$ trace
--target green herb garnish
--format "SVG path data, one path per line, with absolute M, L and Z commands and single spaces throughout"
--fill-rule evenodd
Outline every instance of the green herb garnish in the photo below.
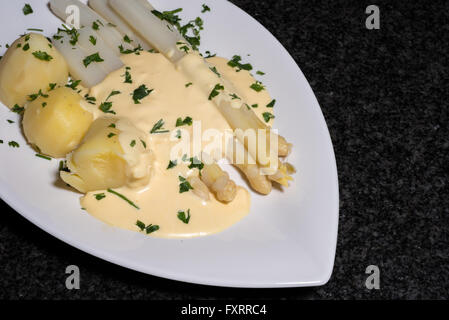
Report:
M 89 37 L 89 41 L 95 46 L 97 42 L 97 39 L 93 36 L 92 35 Z
M 228 65 L 234 68 L 237 68 L 236 72 L 240 72 L 241 70 L 245 70 L 249 71 L 253 69 L 252 65 L 248 63 L 244 64 L 243 65 L 240 61 L 243 59 L 240 56 L 236 55 L 234 55 L 232 59 L 228 62 Z
M 203 8 L 201 12 L 204 13 L 210 11 L 211 11 L 210 7 L 209 7 L 205 4 L 203 4 L 202 7 Z
M 83 63 L 86 68 L 93 62 L 103 62 L 104 60 L 100 57 L 99 52 L 90 55 L 83 59 Z
M 107 189 L 108 192 L 113 194 L 124 200 L 130 204 L 132 206 L 139 210 L 140 208 L 130 200 L 123 195 L 109 188 L 110 189 Z
M 131 75 L 129 71 L 132 69 L 130 67 L 126 67 L 125 70 L 125 74 L 121 76 L 123 77 L 124 76 L 125 78 L 124 83 L 128 83 L 131 84 L 133 83 Z
M 25 4 L 22 10 L 24 15 L 28 15 L 33 13 L 33 10 L 31 6 L 29 5 L 31 4 Z
M 151 90 L 146 87 L 146 85 L 142 85 L 135 89 L 132 95 L 135 104 L 139 104 L 141 103 L 140 100 L 141 100 L 148 96 L 153 90 L 152 88 Z
M 163 119 L 160 119 L 153 127 L 150 132 L 151 134 L 155 134 L 166 133 L 170 131 L 168 130 L 163 129 L 164 123 Z
M 132 140 L 130 144 L 131 147 L 135 147 L 136 143 L 136 140 Z
M 270 120 L 275 118 L 276 117 L 272 114 L 268 112 L 266 112 L 262 114 L 265 121 L 266 122 L 268 123 Z
M 170 159 L 168 166 L 167 165 L 167 170 L 175 167 L 176 165 L 177 167 L 177 160 L 171 161 Z
M 276 99 L 273 99 L 270 103 L 265 106 L 268 108 L 273 108 L 276 102 Z
M 187 214 L 186 216 L 186 212 L 181 210 L 179 211 L 178 212 L 177 216 L 179 220 L 181 220 L 183 223 L 188 224 L 190 220 L 191 216 L 190 213 L 190 209 L 187 210 Z
M 40 154 L 35 154 L 35 156 L 46 160 L 51 161 L 52 159 L 53 158 Z
M 96 194 L 94 195 L 96 199 L 97 200 L 99 201 L 105 198 L 107 196 L 103 193 L 98 193 L 100 194 Z
M 17 142 L 13 141 L 10 141 L 9 143 L 8 141 L 8 145 L 11 147 L 15 148 L 19 148 L 20 146 Z
M 176 127 L 185 126 L 183 125 L 191 126 L 193 122 L 191 117 L 187 116 L 184 120 L 182 118 L 178 118 L 176 122 Z
M 213 72 L 214 72 L 220 79 L 221 75 L 218 71 L 215 66 L 213 67 L 208 68 Z
M 11 110 L 13 112 L 18 114 L 22 114 L 24 112 L 25 108 L 23 107 L 21 107 L 17 104 L 15 104 Z
M 50 61 L 54 58 L 44 51 L 36 51 L 32 53 L 37 59 L 45 61 Z
M 224 90 L 224 86 L 223 86 L 219 84 L 217 84 L 211 92 L 208 99 L 211 100 L 215 97 L 219 95 L 221 93 L 218 91 L 223 90 Z
M 189 192 L 187 191 L 192 190 L 193 190 L 193 188 L 187 180 L 181 176 L 179 176 L 179 180 L 181 183 L 179 185 L 179 193 Z
M 261 82 L 257 81 L 255 81 L 257 82 L 253 84 L 249 87 L 252 89 L 256 91 L 257 92 L 259 92 L 265 89 L 265 88 Z

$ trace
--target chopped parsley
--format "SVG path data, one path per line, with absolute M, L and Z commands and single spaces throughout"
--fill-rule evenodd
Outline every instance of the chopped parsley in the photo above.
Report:
M 149 224 L 147 227 L 142 221 L 138 220 L 136 221 L 136 225 L 142 232 L 145 231 L 147 235 L 148 234 L 152 233 L 160 229 L 161 228 L 157 225 Z
M 163 127 L 165 123 L 164 123 L 163 119 L 160 119 L 153 127 L 150 132 L 152 134 L 156 134 L 165 133 L 169 132 L 169 130 L 165 130 Z
M 109 109 L 113 108 L 112 107 L 112 102 L 106 102 L 108 101 L 101 103 L 99 107 L 99 109 L 105 113 L 116 114 L 115 111 Z
M 94 97 L 92 97 L 87 94 L 86 93 L 84 97 L 85 99 L 89 104 L 93 104 L 93 106 L 96 102 L 96 98 Z
M 179 47 L 178 48 L 186 53 L 188 53 L 190 49 L 184 42 L 178 42 L 176 43 Z
M 250 88 L 256 91 L 256 92 L 260 92 L 265 89 L 265 88 L 261 82 L 259 81 L 257 81 L 251 85 Z
M 116 95 L 121 94 L 121 92 L 116 90 L 115 90 L 111 91 L 111 92 L 106 99 L 107 102 L 112 96 Z
M 138 220 L 137 219 L 136 226 L 142 231 L 145 229 L 146 225 L 142 222 Z
M 139 104 L 141 103 L 140 100 L 141 100 L 148 96 L 153 90 L 154 89 L 148 89 L 144 84 L 135 89 L 132 95 L 135 104 Z
M 149 225 L 145 228 L 146 235 L 147 234 L 149 234 L 159 230 L 161 228 L 157 225 L 153 225 L 151 224 Z
M 123 45 L 120 45 L 119 48 L 121 54 L 130 54 L 135 53 L 136 55 L 140 55 L 140 52 L 144 50 L 143 49 L 139 43 L 139 46 L 133 49 L 124 49 Z
M 265 112 L 262 114 L 265 121 L 266 122 L 268 123 L 270 120 L 275 118 L 276 117 L 272 114 L 268 112 Z
M 10 141 L 9 143 L 8 141 L 8 145 L 11 147 L 15 148 L 19 148 L 20 146 L 17 142 L 13 141 Z
M 17 104 L 15 104 L 11 110 L 13 112 L 18 114 L 22 114 L 24 112 L 25 108 L 23 107 L 21 107 Z
M 131 147 L 135 147 L 136 143 L 136 140 L 132 140 L 130 144 Z
M 178 129 L 175 136 L 177 139 L 181 139 L 182 135 L 181 130 Z
M 43 102 L 42 105 L 43 109 L 44 108 L 47 106 L 47 102 Z
M 71 89 L 76 91 L 78 86 L 81 82 L 81 80 L 78 80 L 70 79 L 68 84 L 64 85 L 68 88 L 72 88 Z
M 181 183 L 179 185 L 179 193 L 189 192 L 187 191 L 192 190 L 193 190 L 193 188 L 187 180 L 181 176 L 179 176 L 179 180 Z
M 213 67 L 208 68 L 213 72 L 214 72 L 220 79 L 221 75 L 218 71 L 215 66 Z
M 259 70 L 259 71 L 256 72 L 256 74 L 261 75 L 265 75 L 265 73 Z
M 189 166 L 187 167 L 190 169 L 197 168 L 201 173 L 201 171 L 204 167 L 204 163 L 203 163 L 196 157 L 192 157 L 194 158 L 190 158 L 190 162 L 191 162 Z
M 97 42 L 97 39 L 93 36 L 92 35 L 89 37 L 89 41 L 95 46 Z
M 104 61 L 100 56 L 98 51 L 97 53 L 95 53 L 86 57 L 83 59 L 83 63 L 86 68 L 93 62 L 102 62 Z
M 146 149 L 147 146 L 145 141 L 141 140 L 140 140 L 144 148 Z
M 253 69 L 252 65 L 248 63 L 244 64 L 243 65 L 240 61 L 243 59 L 240 56 L 236 55 L 234 55 L 232 59 L 228 62 L 228 65 L 234 68 L 237 68 L 236 72 L 240 72 L 241 70 L 245 70 L 249 71 Z
M 124 77 L 125 77 L 124 83 L 128 83 L 131 84 L 133 83 L 131 75 L 129 71 L 131 70 L 131 68 L 127 66 L 125 69 L 125 74 L 121 76 Z
M 211 54 L 211 52 L 209 51 L 207 51 L 205 52 L 206 56 L 204 56 L 205 59 L 214 57 L 217 55 L 215 54 Z
M 93 30 L 99 30 L 100 25 L 103 26 L 104 26 L 102 22 L 101 21 L 97 19 L 97 20 L 93 22 L 92 27 Z
M 273 99 L 270 103 L 265 106 L 268 108 L 273 108 L 276 102 L 276 99 Z
M 127 36 L 129 35 L 125 35 L 123 39 L 126 43 L 130 43 L 134 40 L 132 40 Z
M 117 134 L 110 132 L 112 133 L 109 133 L 107 137 L 110 138 L 111 138 Z
M 44 51 L 36 51 L 32 53 L 37 59 L 44 61 L 50 61 L 54 58 L 53 57 Z
M 29 5 L 31 4 L 25 4 L 22 10 L 24 15 L 28 15 L 33 13 L 33 10 L 31 6 Z
M 35 28 L 28 28 L 27 31 L 28 31 L 43 32 L 44 30 L 43 29 Z
M 177 160 L 171 161 L 170 159 L 168 166 L 167 165 L 167 170 L 170 169 L 171 169 L 177 166 Z
M 29 43 L 26 43 L 22 48 L 23 51 L 27 51 L 31 48 L 30 47 Z
M 105 198 L 107 196 L 103 193 L 98 193 L 100 194 L 96 194 L 94 195 L 96 199 L 97 200 L 99 201 Z
M 208 99 L 211 100 L 215 97 L 219 95 L 221 93 L 218 91 L 223 90 L 224 90 L 224 86 L 220 85 L 221 84 L 216 84 L 214 88 L 211 92 Z
M 191 126 L 192 124 L 192 120 L 194 120 L 190 117 L 188 116 L 183 120 L 182 118 L 178 118 L 176 122 L 176 127 L 185 126 L 183 125 Z
M 50 83 L 49 86 L 49 90 L 47 91 L 51 91 L 54 90 L 57 85 L 56 83 Z
M 7 122 L 11 124 L 16 122 L 12 121 L 14 120 L 9 120 L 8 118 Z
M 35 156 L 46 160 L 51 161 L 52 159 L 53 158 L 40 154 L 35 154 Z
M 107 188 L 107 192 L 108 192 L 117 196 L 125 201 L 132 206 L 139 210 L 140 208 L 134 203 L 123 195 L 109 188 L 108 190 Z
M 187 88 L 191 86 L 192 85 L 194 84 L 191 82 L 188 83 L 184 86 Z
M 210 6 L 209 8 L 206 4 L 202 4 L 202 8 L 203 8 L 201 12 L 204 13 L 206 12 L 211 11 Z
M 233 101 L 234 100 L 241 100 L 241 98 L 234 93 L 235 94 L 230 94 L 230 95 Z
M 63 37 L 62 36 L 58 34 L 64 32 L 72 39 L 68 42 L 72 45 L 75 46 L 78 41 L 79 35 L 80 35 L 77 29 L 75 28 L 73 28 L 71 29 L 64 25 L 63 26 L 64 29 L 62 29 L 58 28 L 57 35 L 52 36 L 55 40 L 59 40 Z
M 35 100 L 40 96 L 44 98 L 48 98 L 49 95 L 47 94 L 43 94 L 41 88 L 38 93 L 29 95 L 28 98 L 29 101 L 33 101 Z
M 190 209 L 187 210 L 187 216 L 185 211 L 179 210 L 177 215 L 178 219 L 182 221 L 183 223 L 188 224 L 190 220 L 191 216 L 190 213 Z
M 122 93 L 119 91 L 114 91 L 113 89 L 104 102 L 100 104 L 99 109 L 105 113 L 116 114 L 115 111 L 111 110 L 112 106 L 112 102 L 108 101 L 112 96 Z
M 184 37 L 194 50 L 198 50 L 198 46 L 200 45 L 200 31 L 204 29 L 203 26 L 203 21 L 199 16 L 194 20 L 189 21 L 188 23 L 182 26 L 180 23 L 181 18 L 176 14 L 182 11 L 182 8 L 180 8 L 170 11 L 166 11 L 160 12 L 156 10 L 152 10 L 152 13 L 161 20 L 166 21 L 173 26 L 177 28 L 181 35 Z M 171 32 L 173 29 L 169 26 L 167 26 Z

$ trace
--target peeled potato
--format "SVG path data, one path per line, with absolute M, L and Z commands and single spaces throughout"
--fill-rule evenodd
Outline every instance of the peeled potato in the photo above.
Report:
M 65 182 L 81 192 L 85 193 L 91 191 L 120 187 L 126 184 L 127 180 L 127 163 L 123 156 L 124 152 L 120 144 L 119 137 L 120 131 L 115 127 L 117 120 L 108 118 L 98 118 L 92 125 L 79 148 L 72 153 L 68 158 L 67 163 L 70 172 L 61 171 L 61 177 Z
M 10 108 L 17 104 L 22 107 L 27 101 L 29 95 L 36 94 L 40 90 L 45 93 L 49 88 L 49 83 L 55 83 L 58 85 L 63 85 L 67 82 L 68 74 L 68 67 L 64 58 L 46 38 L 39 34 L 31 33 L 20 38 L 13 43 L 0 61 L 0 101 Z
M 79 144 L 88 130 L 93 120 L 93 115 L 81 106 L 83 99 L 80 95 L 71 89 L 66 87 L 60 87 L 48 93 L 48 97 L 40 96 L 35 100 L 29 103 L 26 108 L 23 119 L 23 126 L 25 135 L 29 143 L 37 147 L 41 153 L 57 158 L 62 158 L 75 149 Z
M 116 188 L 124 186 L 138 187 L 142 187 L 148 184 L 150 178 L 152 158 L 152 154 L 144 141 L 147 134 L 139 130 L 126 119 L 114 118 L 100 118 L 95 120 L 82 142 L 80 146 L 67 157 L 67 166 L 70 172 L 62 171 L 60 173 L 62 180 L 76 189 L 83 193 L 111 188 Z

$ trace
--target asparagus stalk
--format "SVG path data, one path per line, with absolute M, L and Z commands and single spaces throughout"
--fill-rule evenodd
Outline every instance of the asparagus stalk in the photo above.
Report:
M 234 99 L 236 91 L 229 81 L 211 71 L 210 66 L 200 57 L 192 52 L 184 38 L 167 23 L 159 19 L 145 9 L 140 0 L 133 0 L 125 2 L 118 0 L 110 0 L 110 4 L 116 12 L 119 12 L 126 21 L 136 29 L 140 31 L 143 37 L 174 63 L 196 83 L 199 88 L 213 100 L 233 129 L 240 129 L 244 130 L 251 129 L 255 130 L 260 129 L 268 131 L 271 129 L 262 122 L 241 98 Z M 280 147 L 277 151 L 277 156 L 283 156 L 287 155 L 291 146 L 284 139 L 277 136 Z M 250 154 L 259 162 L 256 147 L 251 147 L 246 145 L 249 149 Z M 188 50 L 180 51 L 180 45 L 188 47 Z M 241 136 L 237 136 L 242 143 L 245 143 Z M 267 147 L 271 148 L 269 141 L 267 141 Z M 217 94 L 212 96 L 214 89 Z M 267 139 L 271 135 L 266 135 Z
M 102 68 L 106 74 L 108 74 L 122 67 L 123 64 L 119 57 L 110 50 L 101 37 L 98 37 L 98 34 L 90 27 L 84 27 L 79 30 L 79 35 L 78 42 L 81 47 L 86 54 L 83 58 L 84 59 L 88 56 L 98 53 L 99 55 L 104 61 L 97 64 Z M 86 69 L 90 68 L 93 64 L 89 64 Z
M 216 196 L 219 201 L 228 203 L 234 200 L 236 196 L 237 191 L 237 187 L 234 181 L 229 178 L 229 174 L 221 169 L 215 162 L 210 164 L 204 163 L 204 166 L 201 172 L 201 179 L 205 184 Z
M 50 8 L 57 16 L 65 22 L 68 16 L 66 10 L 68 6 L 75 6 L 79 8 L 80 14 L 80 26 L 91 27 L 95 25 L 98 27 L 96 31 L 111 49 L 119 56 L 120 52 L 119 47 L 121 46 L 125 49 L 134 49 L 130 44 L 123 40 L 124 35 L 119 32 L 115 26 L 109 23 L 89 7 L 77 0 L 50 0 Z
M 121 33 L 122 35 L 126 35 L 131 41 L 131 42 L 136 48 L 139 44 L 144 50 L 148 50 L 152 49 L 148 42 L 144 40 L 139 36 L 135 30 L 134 30 L 109 6 L 108 0 L 89 0 L 89 6 L 106 20 L 114 24 Z M 147 1 L 144 2 L 148 3 Z
M 181 41 L 185 43 L 185 41 L 178 31 L 170 24 L 164 21 L 162 21 L 151 13 L 145 5 L 138 1 L 109 0 L 109 4 L 115 11 L 119 15 L 135 30 L 138 30 L 142 37 L 160 52 L 170 59 L 173 63 L 182 58 L 185 54 L 179 50 L 176 44 Z
M 81 84 L 85 87 L 89 88 L 95 85 L 103 80 L 108 74 L 97 64 L 93 64 L 86 68 L 83 64 L 83 60 L 86 56 L 86 54 L 82 48 L 77 44 L 74 46 L 70 44 L 70 36 L 67 34 L 59 34 L 62 38 L 54 42 L 55 47 L 59 50 L 66 60 L 68 64 L 70 73 L 74 79 L 81 80 Z

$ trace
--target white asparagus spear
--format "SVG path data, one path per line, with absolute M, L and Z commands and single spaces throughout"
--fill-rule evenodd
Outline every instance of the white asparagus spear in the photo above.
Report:
M 179 48 L 179 38 L 180 34 L 171 28 L 167 28 L 167 23 L 157 18 L 151 12 L 146 11 L 140 0 L 133 0 L 127 1 L 125 6 L 124 1 L 116 0 L 110 0 L 111 5 L 128 23 L 141 32 L 142 36 L 187 74 L 194 83 L 203 90 L 205 94 L 209 95 L 213 92 L 214 88 L 218 88 L 215 96 L 210 96 L 210 99 L 215 103 L 231 126 L 235 129 L 241 129 L 244 131 L 247 129 L 264 129 L 270 133 L 270 128 L 257 118 L 253 110 L 239 97 L 237 99 L 233 96 L 236 92 L 231 83 L 211 70 L 209 65 L 200 57 L 196 54 L 182 52 Z M 279 149 L 275 150 L 277 155 L 285 156 L 285 150 L 290 150 L 290 145 L 283 139 L 278 139 L 277 143 L 273 145 L 269 143 L 268 137 L 273 137 L 267 133 L 267 147 L 275 149 L 276 145 L 280 145 Z M 260 158 L 258 156 L 256 147 L 246 145 L 249 149 L 250 154 L 259 162 Z M 271 162 L 271 167 L 276 167 L 279 161 L 273 159 Z M 245 143 L 241 136 L 236 136 L 244 143 Z M 185 39 L 180 42 L 187 43 Z M 191 49 L 185 51 L 192 52 Z
M 90 27 L 84 27 L 79 30 L 79 35 L 78 42 L 81 47 L 86 54 L 86 57 L 99 52 L 100 57 L 105 61 L 102 62 L 89 64 L 86 68 L 90 68 L 94 64 L 98 65 L 107 74 L 108 74 L 122 67 L 123 63 L 118 56 L 114 54 L 105 43 L 101 37 Z M 89 38 L 93 36 L 93 39 Z M 91 42 L 95 39 L 93 43 Z
M 179 42 L 186 42 L 175 27 L 165 21 L 162 21 L 151 13 L 142 3 L 135 1 L 109 0 L 110 6 L 130 25 L 136 30 L 138 30 L 142 37 L 160 52 L 170 59 L 172 61 L 177 61 L 183 57 L 184 53 L 179 50 L 176 44 Z
M 107 73 L 101 68 L 97 64 L 93 64 L 87 69 L 83 64 L 83 60 L 86 56 L 86 54 L 81 47 L 77 44 L 74 46 L 70 44 L 70 37 L 67 33 L 59 34 L 63 37 L 58 40 L 53 41 L 54 46 L 59 50 L 66 60 L 68 64 L 70 73 L 72 77 L 77 80 L 81 80 L 81 84 L 85 87 L 89 88 L 92 87 L 103 80 L 106 77 Z
M 109 5 L 107 0 L 89 0 L 89 6 L 94 10 L 106 20 L 114 24 L 121 33 L 121 34 L 129 37 L 133 46 L 136 47 L 139 45 L 145 50 L 149 50 L 152 49 L 148 42 L 143 39 L 114 11 Z
M 119 32 L 116 27 L 110 24 L 93 10 L 84 4 L 77 0 L 50 0 L 50 8 L 57 16 L 65 22 L 68 16 L 66 10 L 68 6 L 75 6 L 79 8 L 80 26 L 92 27 L 95 22 L 98 26 L 98 33 L 112 50 L 118 55 L 120 54 L 119 46 L 123 46 L 124 49 L 134 49 L 131 45 L 123 40 L 124 35 Z

